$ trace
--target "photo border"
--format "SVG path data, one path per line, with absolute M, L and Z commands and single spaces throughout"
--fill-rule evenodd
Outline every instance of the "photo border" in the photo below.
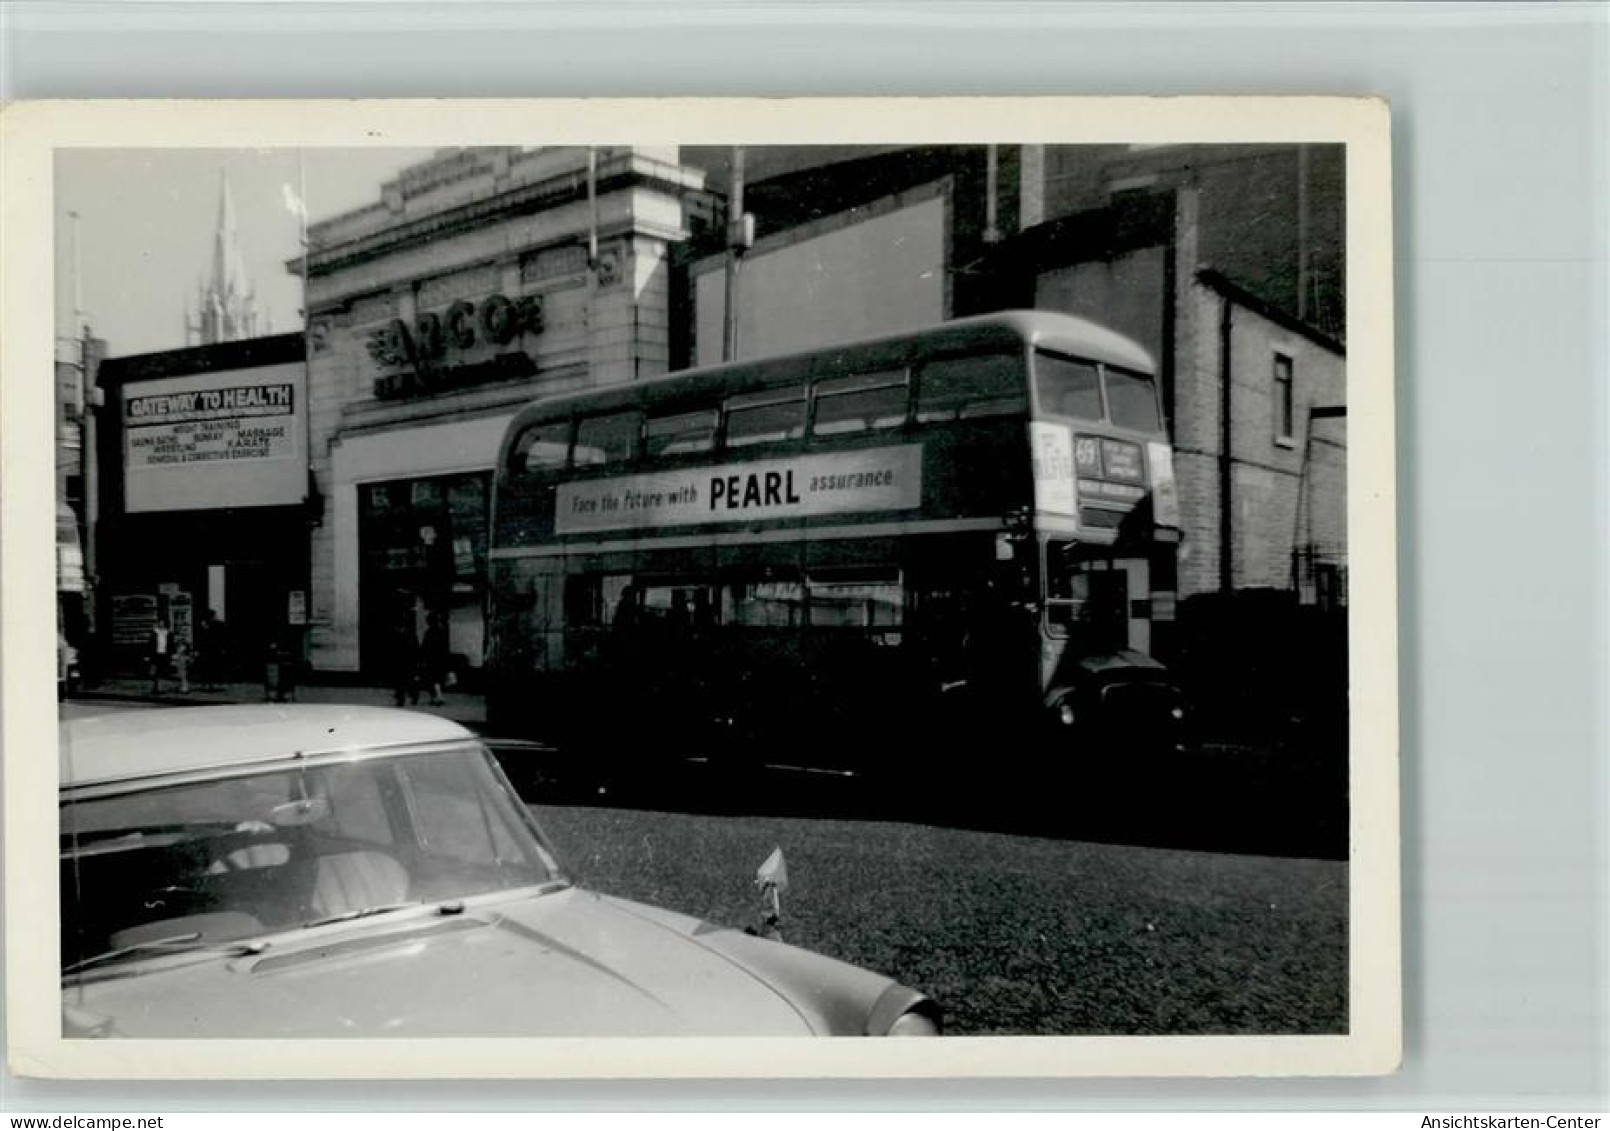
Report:
M 1389 113 L 1380 99 L 1304 97 L 738 99 L 12 103 L 0 118 L 3 171 L 4 308 L 0 312 L 0 517 L 7 535 L 0 549 L 0 671 L 3 675 L 7 924 L 41 923 L 42 930 L 6 932 L 10 1068 L 19 1074 L 87 1078 L 240 1079 L 289 1078 L 823 1078 L 1362 1075 L 1395 1070 L 1402 1048 L 1392 227 Z M 36 866 L 56 853 L 54 734 L 55 698 L 47 683 L 55 604 L 41 598 L 55 573 L 52 482 L 53 434 L 47 373 L 54 357 L 53 153 L 67 147 L 272 147 L 436 145 L 447 139 L 462 145 L 887 143 L 1313 142 L 1346 144 L 1350 733 L 1349 1032 L 1344 1036 L 952 1037 L 933 1042 L 712 1039 L 199 1040 L 67 1041 L 60 1038 L 57 872 Z

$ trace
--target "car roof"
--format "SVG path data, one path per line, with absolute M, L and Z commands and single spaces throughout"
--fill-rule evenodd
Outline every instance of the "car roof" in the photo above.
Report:
M 66 720 L 60 724 L 60 784 L 64 788 L 214 770 L 315 754 L 434 743 L 472 738 L 471 732 L 449 720 L 421 712 L 346 705 L 264 705 L 154 708 Z

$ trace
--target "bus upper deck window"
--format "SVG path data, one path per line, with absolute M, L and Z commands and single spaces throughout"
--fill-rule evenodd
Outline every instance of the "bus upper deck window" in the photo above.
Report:
M 984 354 L 930 362 L 921 369 L 916 416 L 920 423 L 966 418 L 1021 414 L 1027 411 L 1026 367 L 1021 357 L 1014 354 Z
M 726 444 L 731 447 L 802 438 L 805 429 L 806 405 L 803 386 L 789 387 L 733 396 L 726 401 Z
M 683 453 L 710 451 L 713 447 L 718 414 L 715 408 L 649 419 L 645 431 L 645 452 L 650 457 Z
M 1096 364 L 1038 351 L 1034 360 L 1036 371 L 1035 378 L 1039 409 L 1042 413 L 1098 422 L 1104 417 L 1099 374 Z
M 641 424 L 641 413 L 634 410 L 584 418 L 579 422 L 573 459 L 575 466 L 579 467 L 628 461 L 635 456 Z
M 815 386 L 815 415 L 813 429 L 814 435 L 832 435 L 904 426 L 908 399 L 905 370 L 890 370 L 821 380 Z
M 513 468 L 531 471 L 560 469 L 566 466 L 570 434 L 570 421 L 564 420 L 534 424 L 520 436 L 515 449 L 513 463 Z
M 1105 370 L 1108 405 L 1112 424 L 1140 431 L 1155 432 L 1161 429 L 1156 390 L 1152 378 L 1148 375 L 1118 369 L 1108 366 Z

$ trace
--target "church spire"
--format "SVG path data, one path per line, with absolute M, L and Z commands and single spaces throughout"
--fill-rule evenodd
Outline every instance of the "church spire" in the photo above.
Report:
M 211 272 L 201 295 L 200 329 L 201 344 L 209 344 L 252 337 L 256 334 L 255 292 L 247 276 L 243 257 L 240 250 L 235 210 L 226 171 L 221 171 L 219 204 L 213 242 Z

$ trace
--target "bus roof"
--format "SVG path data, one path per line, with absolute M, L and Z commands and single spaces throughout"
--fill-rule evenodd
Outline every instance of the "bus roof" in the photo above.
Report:
M 1135 342 L 1093 321 L 1060 313 L 1022 309 L 957 319 L 926 328 L 782 355 L 676 371 L 642 381 L 562 393 L 537 400 L 519 413 L 510 428 L 510 437 L 531 420 L 569 415 L 579 406 L 603 410 L 633 404 L 643 395 L 661 394 L 666 399 L 760 386 L 840 366 L 848 371 L 881 365 L 893 366 L 909 362 L 913 351 L 921 345 L 924 356 L 997 347 L 1037 347 L 1148 373 L 1156 371 L 1152 357 Z

